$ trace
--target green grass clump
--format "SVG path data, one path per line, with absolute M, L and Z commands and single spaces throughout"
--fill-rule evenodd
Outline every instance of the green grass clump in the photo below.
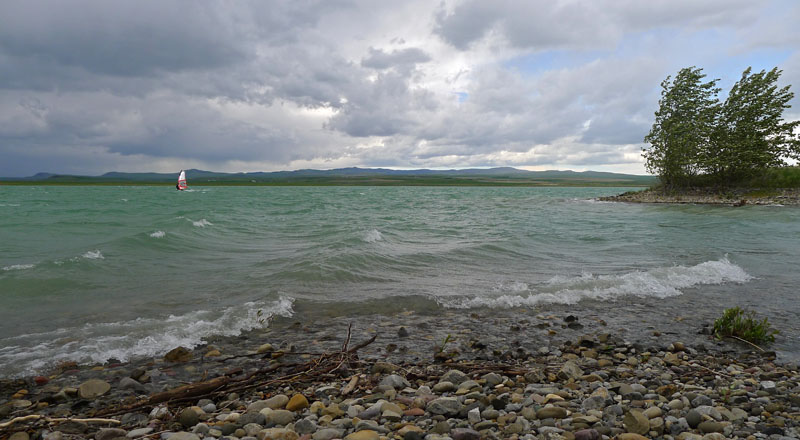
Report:
M 738 339 L 742 339 L 753 344 L 769 342 L 774 342 L 774 335 L 779 333 L 777 330 L 773 329 L 766 318 L 760 321 L 756 319 L 754 311 L 746 311 L 737 306 L 737 307 L 726 309 L 721 317 L 714 322 L 713 331 L 714 335 L 719 338 L 726 337 L 733 337 Z

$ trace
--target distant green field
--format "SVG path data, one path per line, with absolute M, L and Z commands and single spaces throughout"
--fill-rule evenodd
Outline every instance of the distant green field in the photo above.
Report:
M 194 169 L 186 170 L 189 186 L 650 186 L 656 183 L 656 177 L 595 171 L 578 172 L 566 170 L 529 171 L 506 167 L 486 169 L 437 170 L 420 169 L 416 170 L 397 170 L 377 168 L 360 168 L 355 167 L 329 170 L 317 170 L 309 169 L 290 171 L 234 173 L 224 173 Z M 34 176 L 23 178 L 0 178 L 0 184 L 37 185 L 175 185 L 177 178 L 176 173 L 140 173 L 111 172 L 98 176 L 86 176 L 40 173 Z

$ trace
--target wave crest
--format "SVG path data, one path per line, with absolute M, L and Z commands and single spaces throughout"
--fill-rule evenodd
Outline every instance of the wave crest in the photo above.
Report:
M 289 317 L 293 315 L 293 298 L 281 297 L 273 302 L 251 302 L 224 309 L 221 314 L 210 311 L 202 310 L 176 316 L 171 315 L 165 319 L 149 318 L 138 318 L 130 321 L 87 324 L 81 327 L 56 330 L 44 333 L 22 335 L 0 340 L 0 364 L 7 370 L 3 372 L 15 376 L 37 373 L 62 361 L 75 361 L 81 363 L 102 363 L 111 358 L 125 362 L 134 357 L 144 357 L 157 356 L 177 346 L 192 348 L 202 344 L 211 336 L 237 336 L 243 332 L 268 326 L 274 316 Z
M 201 219 L 197 221 L 192 221 L 193 225 L 196 227 L 202 227 L 211 226 L 214 224 L 205 219 Z
M 469 308 L 482 307 L 501 308 L 528 307 L 540 304 L 574 304 L 585 299 L 612 301 L 625 296 L 665 298 L 682 294 L 681 289 L 702 285 L 746 282 L 753 278 L 741 268 L 732 263 L 726 257 L 719 260 L 706 262 L 693 266 L 677 266 L 630 272 L 619 275 L 597 275 L 585 273 L 577 277 L 555 277 L 549 280 L 539 292 L 525 296 L 508 294 L 495 297 L 478 297 L 438 300 L 446 308 Z
M 104 257 L 101 252 L 100 250 L 90 250 L 92 251 L 88 251 L 82 255 L 83 258 L 88 259 L 104 259 Z
M 24 270 L 33 268 L 36 266 L 33 264 L 13 264 L 15 265 L 6 266 L 1 269 L 4 271 Z
M 381 232 L 376 229 L 372 229 L 370 230 L 365 232 L 363 236 L 363 240 L 368 243 L 372 243 L 383 240 L 383 236 Z

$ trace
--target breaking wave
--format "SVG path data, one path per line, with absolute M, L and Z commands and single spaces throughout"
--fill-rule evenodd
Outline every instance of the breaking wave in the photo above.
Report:
M 163 231 L 159 230 L 154 232 L 153 232 L 148 236 L 155 238 L 162 238 L 167 234 Z
M 193 225 L 197 227 L 201 227 L 212 226 L 213 224 L 205 219 L 201 219 L 197 221 L 192 221 Z
M 205 339 L 212 336 L 236 336 L 245 331 L 266 327 L 274 316 L 289 317 L 293 315 L 293 299 L 282 297 L 272 302 L 248 302 L 240 306 L 230 307 L 218 312 L 202 310 L 177 316 L 171 315 L 165 319 L 153 318 L 138 318 L 130 321 L 86 324 L 80 327 L 58 329 L 51 332 L 21 335 L 0 340 L 0 365 L 11 369 L 3 372 L 12 376 L 17 376 L 38 373 L 63 361 L 75 361 L 81 363 L 102 363 L 112 358 L 125 362 L 135 357 L 149 357 L 158 356 L 177 346 L 193 348 L 204 343 Z
M 726 257 L 719 260 L 704 262 L 694 266 L 678 266 L 657 268 L 646 271 L 637 271 L 616 275 L 597 275 L 585 273 L 577 277 L 554 277 L 527 296 L 512 294 L 490 297 L 452 298 L 440 298 L 439 302 L 446 308 L 473 308 L 477 307 L 506 308 L 533 306 L 540 304 L 573 304 L 586 299 L 610 301 L 626 296 L 665 298 L 682 294 L 682 289 L 703 285 L 746 282 L 753 278 L 741 268 L 732 263 Z M 524 283 L 519 283 L 519 291 L 523 290 Z M 516 290 L 513 288 L 500 291 Z

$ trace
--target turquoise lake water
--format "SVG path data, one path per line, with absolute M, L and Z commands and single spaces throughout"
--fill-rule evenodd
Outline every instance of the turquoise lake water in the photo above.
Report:
M 777 347 L 788 354 L 800 352 L 797 315 L 800 311 L 800 208 L 771 206 L 723 207 L 680 205 L 644 205 L 597 202 L 596 197 L 624 192 L 627 188 L 448 188 L 426 187 L 197 187 L 182 193 L 171 187 L 64 187 L 8 186 L 0 189 L 0 376 L 31 374 L 63 359 L 89 362 L 157 355 L 178 345 L 193 346 L 214 335 L 233 335 L 263 325 L 263 316 L 336 316 L 413 310 L 428 313 L 455 308 L 497 310 L 519 307 L 546 309 L 551 304 L 591 304 L 609 313 L 621 313 L 619 305 L 632 298 L 659 307 L 678 307 L 715 313 L 734 304 L 749 307 L 767 316 L 784 330 Z

